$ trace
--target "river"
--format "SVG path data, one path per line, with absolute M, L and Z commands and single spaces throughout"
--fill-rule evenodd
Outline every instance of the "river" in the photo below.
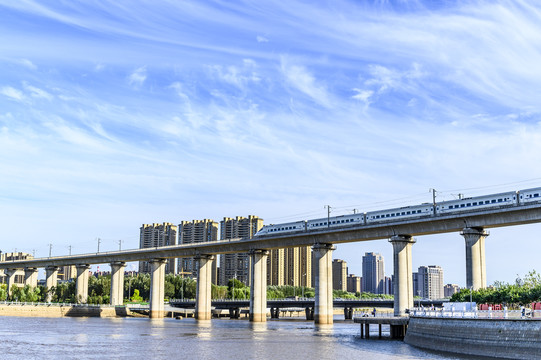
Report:
M 377 327 L 373 326 L 373 339 L 360 339 L 360 325 L 350 322 L 338 321 L 332 326 L 315 326 L 313 322 L 301 320 L 274 320 L 263 323 L 251 323 L 246 320 L 213 319 L 209 321 L 199 322 L 191 318 L 179 320 L 171 319 L 125 318 L 70 318 L 0 317 L 1 359 L 9 360 L 32 359 L 181 359 L 294 359 L 298 360 L 317 359 L 395 359 L 465 359 L 450 355 L 424 351 L 405 344 L 401 341 L 386 339 L 377 339 Z

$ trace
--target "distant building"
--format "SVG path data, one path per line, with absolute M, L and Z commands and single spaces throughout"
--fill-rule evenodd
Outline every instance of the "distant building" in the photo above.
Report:
M 0 261 L 4 262 L 7 261 L 26 260 L 35 258 L 30 254 L 22 252 L 12 252 L 10 253 L 0 253 Z M 15 272 L 14 283 L 19 287 L 24 287 L 24 269 L 20 269 Z M 6 283 L 9 281 L 4 269 L 0 269 L 0 283 Z
M 385 286 L 384 281 L 385 277 L 384 270 L 384 260 L 383 256 L 377 253 L 367 252 L 362 259 L 362 288 L 363 292 L 368 292 L 376 294 L 385 294 Z
M 338 290 L 347 291 L 347 265 L 346 261 L 339 259 L 334 259 L 332 263 L 332 272 L 333 286 L 333 290 Z
M 71 279 L 76 278 L 77 274 L 75 265 L 69 265 L 71 266 L 66 266 L 60 267 L 60 269 L 58 272 L 58 279 L 60 280 L 67 281 Z
M 420 266 L 417 273 L 413 273 L 413 287 L 414 295 L 429 299 L 440 299 L 444 298 L 443 273 L 443 269 L 439 266 L 432 265 L 428 266 Z
M 444 296 L 445 298 L 449 298 L 455 294 L 456 293 L 460 291 L 460 287 L 458 285 L 454 284 L 446 284 L 444 287 Z
M 347 291 L 352 293 L 361 292 L 361 277 L 357 276 L 353 274 L 349 274 L 347 278 Z
M 250 261 L 248 253 L 237 253 L 233 254 L 220 254 L 220 284 L 226 285 L 229 280 L 235 278 L 248 286 L 250 283 Z M 252 215 L 247 217 L 225 218 L 220 222 L 220 240 L 243 238 L 252 238 L 255 233 L 263 226 L 263 219 Z
M 393 276 L 390 277 L 386 276 L 385 277 L 385 294 L 394 295 L 393 278 Z
M 207 219 L 202 220 L 182 221 L 178 226 L 178 244 L 194 244 L 219 240 L 218 239 L 218 230 L 219 224 L 213 220 Z M 198 266 L 194 257 L 190 257 L 178 259 L 178 270 L 181 275 L 185 275 L 192 278 L 197 278 L 198 274 Z M 212 283 L 217 284 L 217 259 L 214 260 L 212 267 Z
M 162 224 L 157 223 L 151 224 L 143 224 L 140 229 L 140 248 L 152 248 L 177 244 L 177 226 L 170 223 L 165 222 Z M 165 266 L 165 273 L 177 273 L 176 266 L 176 259 L 168 259 Z M 150 264 L 146 261 L 139 261 L 139 273 L 151 273 Z

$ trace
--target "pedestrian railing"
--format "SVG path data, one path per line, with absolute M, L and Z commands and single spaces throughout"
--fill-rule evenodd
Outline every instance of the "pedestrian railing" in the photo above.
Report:
M 445 318 L 471 318 L 494 319 L 519 319 L 534 318 L 541 319 L 541 310 L 537 310 L 533 311 L 529 309 L 521 310 L 454 310 L 448 311 L 440 310 L 420 309 L 416 308 L 409 311 L 411 316 Z

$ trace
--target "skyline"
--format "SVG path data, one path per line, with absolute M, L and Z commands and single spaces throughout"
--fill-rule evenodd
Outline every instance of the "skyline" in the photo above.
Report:
M 51 243 L 53 254 L 96 252 L 98 237 L 102 251 L 118 249 L 118 240 L 123 240 L 122 248 L 138 248 L 139 228 L 142 224 L 256 215 L 268 224 L 328 216 L 324 205 L 331 205 L 334 215 L 432 202 L 430 188 L 438 189 L 437 200 L 453 199 L 459 193 L 472 196 L 541 186 L 541 170 L 535 166 L 541 159 L 541 110 L 537 94 L 541 93 L 541 42 L 540 5 L 530 1 L 465 1 L 457 4 L 423 1 L 376 1 L 359 4 L 349 1 L 307 3 L 270 1 L 225 3 L 196 1 L 144 3 L 104 2 L 89 4 L 79 1 L 45 5 L 34 1 L 14 2 L 0 0 L 0 63 L 4 70 L 0 75 L 0 213 L 2 220 L 1 251 L 19 250 L 47 257 Z M 486 242 L 488 284 L 497 280 L 509 282 L 535 268 L 541 245 L 536 240 L 541 224 L 493 229 Z M 445 272 L 445 283 L 465 284 L 464 239 L 458 234 L 421 236 L 413 246 L 413 266 L 441 265 Z M 386 240 L 340 245 L 332 257 L 347 261 L 351 273 L 359 274 L 364 252 L 378 252 L 386 258 L 385 273 L 392 274 L 392 246 Z

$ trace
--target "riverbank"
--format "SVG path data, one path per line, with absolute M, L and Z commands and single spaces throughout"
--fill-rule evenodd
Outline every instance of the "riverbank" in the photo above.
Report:
M 109 318 L 114 317 L 118 317 L 137 316 L 137 314 L 131 312 L 129 308 L 122 306 L 115 307 L 111 306 L 104 307 L 100 306 L 93 306 L 69 304 L 42 304 L 22 303 L 20 304 L 4 304 L 0 305 L 0 316 L 34 317 L 105 317 Z
M 436 318 L 411 316 L 404 341 L 406 344 L 425 349 L 478 356 L 512 359 L 541 359 L 541 319 L 499 319 L 479 318 L 475 319 L 459 318 Z

